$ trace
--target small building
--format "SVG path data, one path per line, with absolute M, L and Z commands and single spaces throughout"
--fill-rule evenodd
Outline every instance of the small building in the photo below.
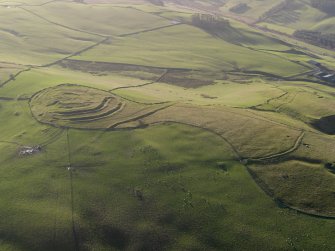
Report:
M 314 72 L 313 76 L 324 81 L 331 83 L 335 83 L 335 72 L 327 69 L 325 68 L 321 69 L 320 69 L 316 72 Z
M 19 151 L 19 155 L 22 156 L 30 155 L 40 152 L 42 150 L 41 146 L 23 146 Z
M 335 75 L 335 74 L 326 74 L 328 75 L 324 75 L 323 78 L 328 79 L 330 79 L 334 77 Z
M 321 79 L 328 82 L 335 83 L 335 73 L 330 73 L 326 74 L 322 76 L 320 76 Z

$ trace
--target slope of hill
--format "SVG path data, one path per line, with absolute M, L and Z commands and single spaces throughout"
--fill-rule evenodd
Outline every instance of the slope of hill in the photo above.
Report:
M 121 250 L 129 251 L 154 250 L 332 250 L 335 245 L 333 236 L 335 213 L 335 131 L 335 59 L 329 50 L 317 50 L 287 36 L 264 29 L 262 25 L 294 32 L 299 29 L 311 29 L 331 33 L 333 19 L 307 1 L 279 2 L 275 0 L 165 0 L 96 0 L 74 1 L 22 0 L 17 2 L 7 1 L 0 3 L 0 192 L 0 251 L 94 251 Z

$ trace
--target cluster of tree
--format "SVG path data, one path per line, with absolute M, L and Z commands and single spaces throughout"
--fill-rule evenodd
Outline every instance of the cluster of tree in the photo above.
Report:
M 164 1 L 162 0 L 147 0 L 154 5 L 160 6 L 164 6 Z
M 335 173 L 335 163 L 327 163 L 325 164 L 325 168 L 326 168 L 333 173 Z
M 331 49 L 335 49 L 335 34 L 322 34 L 321 32 L 304 30 L 297 30 L 294 34 L 295 37 L 304 41 L 318 46 L 327 48 Z
M 229 9 L 230 11 L 238 14 L 242 14 L 249 10 L 251 8 L 245 3 L 240 3 L 236 5 Z
M 229 21 L 219 17 L 215 15 L 207 14 L 194 14 L 192 17 L 192 24 L 207 31 L 214 31 L 223 30 L 230 27 L 230 25 Z
M 328 14 L 335 16 L 335 1 L 333 0 L 312 0 L 312 5 L 313 7 L 318 9 Z

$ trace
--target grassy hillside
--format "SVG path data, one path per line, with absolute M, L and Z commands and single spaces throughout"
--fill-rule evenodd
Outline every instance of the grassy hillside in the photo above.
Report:
M 170 68 L 207 69 L 223 70 L 227 71 L 237 69 L 244 69 L 250 71 L 262 71 L 278 75 L 289 75 L 306 71 L 305 67 L 266 53 L 253 50 L 215 38 L 201 30 L 187 25 L 179 25 L 177 26 L 151 32 L 144 33 L 128 37 L 116 39 L 110 44 L 103 44 L 74 58 L 82 60 L 127 63 L 140 65 L 155 66 Z M 192 42 L 197 40 L 197 43 Z
M 334 29 L 335 19 L 334 17 L 329 18 L 325 19 L 320 22 L 319 22 L 313 26 L 313 29 L 319 31 L 320 31 L 324 33 L 334 33 Z
M 44 17 L 48 17 L 50 21 L 76 29 L 102 35 L 119 35 L 144 30 L 158 27 L 171 24 L 168 20 L 156 16 L 133 8 L 120 7 L 109 5 L 91 5 L 77 4 L 72 2 L 66 3 L 59 3 L 55 2 L 41 7 L 29 7 L 28 9 L 33 12 Z
M 255 0 L 249 1 L 239 1 L 229 0 L 221 9 L 224 14 L 237 16 L 243 18 L 249 22 L 256 23 L 263 27 L 283 33 L 292 34 L 295 30 L 304 29 L 312 29 L 326 33 L 333 33 L 332 26 L 334 24 L 334 19 L 321 9 L 316 8 L 310 1 L 295 0 L 293 1 L 279 1 L 267 0 L 259 1 Z M 233 7 L 239 6 L 242 3 L 247 6 L 243 12 L 234 11 Z
M 334 196 L 335 138 L 332 129 L 335 125 L 334 83 L 317 78 L 314 74 L 321 69 L 311 64 L 310 59 L 319 62 L 330 72 L 335 69 L 335 61 L 330 51 L 307 45 L 291 37 L 260 28 L 261 26 L 291 34 L 297 29 L 312 29 L 332 32 L 332 19 L 306 1 L 295 0 L 269 16 L 280 2 L 272 0 L 252 1 L 164 1 L 164 5 L 155 1 L 115 0 L 59 1 L 24 0 L 19 2 L 0 2 L 0 119 L 0 250 L 12 251 L 197 250 L 332 250 L 335 244 L 333 236 L 335 211 Z M 191 20 L 202 15 L 207 23 L 201 25 Z

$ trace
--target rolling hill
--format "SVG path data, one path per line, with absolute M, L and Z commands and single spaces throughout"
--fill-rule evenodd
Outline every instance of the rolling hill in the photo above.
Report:
M 303 0 L 284 1 L 266 0 L 93 0 L 75 1 L 22 0 L 0 2 L 0 217 L 0 251 L 89 251 L 130 250 L 333 250 L 335 243 L 333 236 L 335 213 L 335 111 L 335 54 L 331 49 L 308 44 L 294 36 L 297 31 L 328 36 L 333 33 L 334 18 L 326 0 L 319 5 L 315 1 Z

